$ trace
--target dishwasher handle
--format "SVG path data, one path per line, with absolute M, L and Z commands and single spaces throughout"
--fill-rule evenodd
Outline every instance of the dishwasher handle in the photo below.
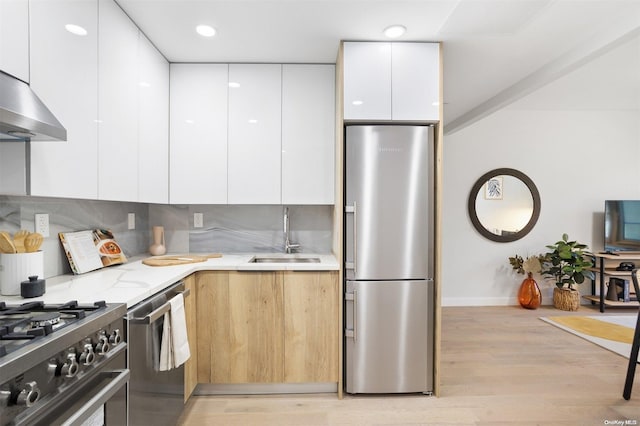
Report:
M 149 324 L 153 323 L 159 319 L 164 317 L 164 314 L 170 310 L 171 306 L 170 300 L 148 314 L 143 317 L 138 318 L 134 317 L 129 319 L 129 322 L 133 324 Z M 180 294 L 185 298 L 190 295 L 190 289 L 186 289 L 181 292 L 177 292 L 177 294 Z

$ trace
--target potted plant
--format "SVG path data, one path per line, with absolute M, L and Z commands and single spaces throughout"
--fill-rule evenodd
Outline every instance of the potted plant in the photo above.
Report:
M 562 310 L 573 311 L 578 310 L 580 303 L 580 295 L 577 289 L 577 285 L 583 283 L 586 278 L 594 279 L 594 273 L 589 268 L 593 266 L 591 259 L 587 258 L 587 245 L 579 243 L 576 241 L 570 241 L 566 233 L 562 235 L 562 239 L 554 244 L 546 246 L 550 251 L 545 255 L 542 267 L 542 274 L 554 280 L 556 286 L 553 297 L 555 307 Z
M 542 298 L 540 289 L 532 274 L 541 272 L 541 263 L 545 257 L 541 255 L 528 256 L 526 259 L 517 254 L 508 258 L 513 270 L 520 274 L 526 274 L 527 276 L 521 284 L 518 293 L 518 301 L 523 308 L 530 309 L 537 309 L 541 304 Z

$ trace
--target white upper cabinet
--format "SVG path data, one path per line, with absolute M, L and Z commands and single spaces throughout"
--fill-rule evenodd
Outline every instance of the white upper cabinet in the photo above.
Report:
M 386 120 L 391 119 L 391 43 L 366 42 L 344 42 L 344 120 L 355 119 Z
M 392 55 L 392 103 L 391 108 L 393 120 L 422 120 L 435 121 L 439 120 L 439 45 L 435 43 L 391 43 Z
M 138 201 L 153 203 L 168 203 L 169 187 L 169 66 L 168 62 L 155 48 L 143 34 L 139 32 L 139 45 L 138 52 L 139 58 L 138 95 L 138 147 L 139 151 L 138 166 L 139 192 Z
M 98 0 L 72 1 L 31 0 L 30 24 L 31 87 L 67 129 L 67 142 L 52 141 L 31 144 L 31 195 L 91 199 L 96 199 L 98 194 L 98 142 L 97 128 L 98 108 L 97 93 L 98 5 Z M 86 30 L 86 35 L 75 35 L 64 29 L 66 24 L 74 24 Z M 122 168 L 118 162 L 111 167 L 112 173 L 118 173 Z
M 0 70 L 6 73 L 14 76 L 26 82 L 29 82 L 29 0 L 0 0 Z
M 439 121 L 439 43 L 408 43 L 344 42 L 344 120 Z
M 282 204 L 334 204 L 335 122 L 335 65 L 309 65 L 285 64 L 282 73 Z
M 228 64 L 172 64 L 170 70 L 170 91 L 171 95 L 170 112 L 171 121 L 170 132 L 170 202 L 176 204 L 227 204 L 227 114 Z
M 138 201 L 138 93 L 139 89 L 138 42 L 138 29 L 114 2 L 101 0 L 99 4 L 99 36 L 98 40 L 99 86 L 98 94 L 99 106 L 99 148 L 97 165 L 99 173 L 99 186 L 98 197 L 103 200 Z
M 229 122 L 228 145 L 228 204 L 281 204 L 281 64 L 230 64 L 229 69 Z

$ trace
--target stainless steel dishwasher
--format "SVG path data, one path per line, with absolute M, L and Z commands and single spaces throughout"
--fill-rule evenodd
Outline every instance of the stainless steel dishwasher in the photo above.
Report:
M 160 345 L 164 321 L 164 315 L 170 308 L 169 300 L 181 292 L 185 298 L 190 294 L 185 290 L 184 283 L 180 281 L 161 292 L 131 308 L 127 314 L 129 351 L 128 356 L 128 367 L 131 371 L 128 394 L 129 410 L 129 425 L 134 426 L 139 425 L 148 426 L 175 425 L 184 407 L 184 365 L 167 371 L 159 371 Z

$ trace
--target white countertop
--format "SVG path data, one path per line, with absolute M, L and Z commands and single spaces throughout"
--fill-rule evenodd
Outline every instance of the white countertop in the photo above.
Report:
M 46 293 L 40 297 L 26 299 L 19 296 L 0 296 L 0 300 L 10 304 L 16 304 L 40 300 L 46 303 L 63 303 L 74 299 L 81 303 L 91 303 L 102 300 L 108 303 L 124 303 L 131 307 L 169 286 L 179 280 L 197 271 L 215 270 L 258 271 L 292 270 L 303 271 L 324 271 L 339 270 L 339 265 L 335 257 L 330 254 L 298 254 L 303 257 L 318 257 L 321 263 L 248 263 L 254 256 L 271 257 L 284 256 L 280 253 L 274 254 L 260 253 L 258 254 L 224 254 L 219 258 L 212 258 L 202 262 L 171 266 L 152 267 L 142 263 L 143 258 L 132 260 L 125 264 L 109 267 L 79 275 L 63 275 L 46 279 Z

